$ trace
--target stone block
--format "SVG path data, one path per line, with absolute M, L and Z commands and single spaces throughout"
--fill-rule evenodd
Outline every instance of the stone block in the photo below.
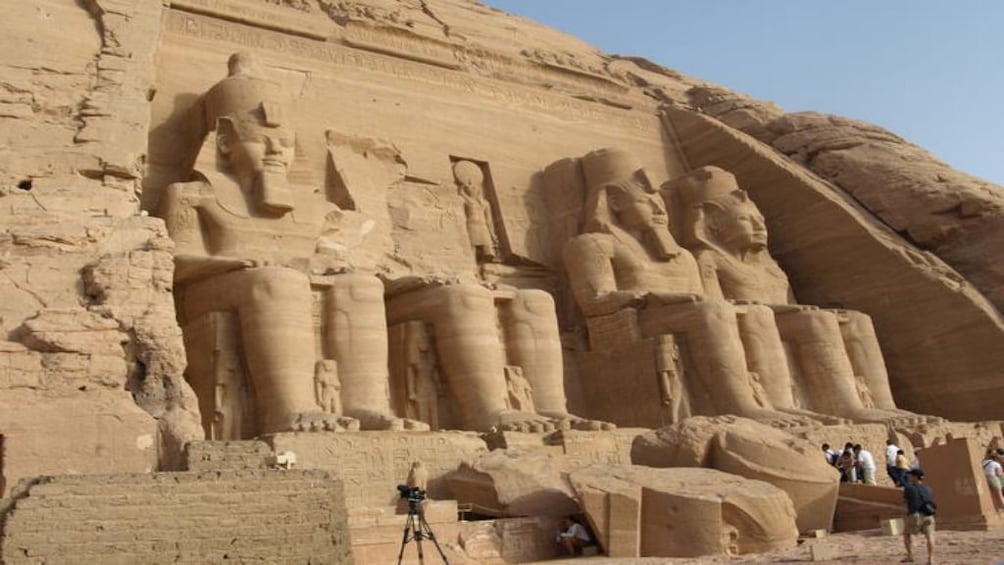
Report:
M 892 518 L 881 521 L 881 530 L 883 535 L 888 536 L 898 536 L 903 534 L 905 527 L 905 520 L 902 518 Z
M 350 508 L 373 506 L 393 506 L 400 497 L 396 486 L 405 483 L 412 463 L 421 460 L 429 473 L 427 493 L 431 499 L 453 499 L 444 479 L 447 474 L 457 469 L 462 462 L 472 460 L 488 451 L 484 443 L 475 433 L 455 432 L 312 432 L 275 434 L 262 438 L 275 452 L 288 451 L 296 453 L 300 469 L 316 469 L 331 470 L 346 484 L 346 502 Z
M 841 556 L 840 550 L 835 544 L 820 542 L 818 542 L 811 545 L 810 548 L 811 557 L 814 562 L 839 560 Z
M 692 557 L 704 555 L 729 555 L 760 552 L 794 546 L 798 537 L 792 503 L 783 491 L 762 481 L 750 480 L 709 469 L 685 468 L 662 469 L 625 465 L 597 465 L 571 472 L 569 479 L 580 499 L 585 501 L 585 511 L 599 540 L 625 557 Z M 639 540 L 636 555 L 627 555 L 635 539 Z M 637 511 L 636 532 L 627 531 Z M 605 505 L 601 503 L 603 495 L 610 497 Z

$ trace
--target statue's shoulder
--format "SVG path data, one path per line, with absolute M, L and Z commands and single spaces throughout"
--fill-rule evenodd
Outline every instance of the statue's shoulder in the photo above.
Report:
M 165 198 L 175 204 L 186 204 L 194 206 L 204 199 L 214 197 L 213 187 L 204 179 L 197 179 L 192 181 L 172 183 L 168 186 L 165 194 Z
M 603 233 L 585 233 L 572 238 L 565 244 L 564 251 L 565 258 L 570 258 L 588 256 L 612 256 L 615 252 L 615 238 L 611 235 Z

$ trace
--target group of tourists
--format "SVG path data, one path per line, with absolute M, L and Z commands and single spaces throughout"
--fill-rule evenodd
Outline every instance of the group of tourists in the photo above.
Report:
M 841 482 L 860 483 L 877 485 L 876 473 L 877 467 L 873 454 L 858 444 L 846 442 L 842 451 L 832 449 L 828 443 L 822 444 L 822 450 L 828 463 L 840 470 Z M 911 469 L 919 469 L 919 462 L 916 457 L 909 459 L 904 450 L 900 448 L 891 440 L 887 440 L 885 455 L 887 473 L 894 485 L 898 487 L 902 487 L 908 484 L 907 475 Z
M 914 561 L 912 550 L 912 536 L 923 534 L 926 540 L 926 544 L 928 563 L 932 563 L 933 557 L 936 506 L 931 489 L 923 483 L 924 473 L 920 468 L 919 461 L 916 456 L 910 461 L 905 452 L 892 440 L 887 440 L 885 455 L 887 473 L 894 485 L 902 488 L 907 514 L 905 521 L 904 540 L 906 555 L 900 562 L 908 563 Z M 876 486 L 876 465 L 874 456 L 860 445 L 847 442 L 842 451 L 836 451 L 826 443 L 822 444 L 822 450 L 828 463 L 837 468 L 841 475 L 841 482 L 859 482 Z M 1004 450 L 1002 450 L 997 459 L 997 469 L 1004 469 L 1001 465 Z M 1000 472 L 998 472 L 998 493 L 1000 494 Z M 915 452 L 921 449 L 916 447 Z

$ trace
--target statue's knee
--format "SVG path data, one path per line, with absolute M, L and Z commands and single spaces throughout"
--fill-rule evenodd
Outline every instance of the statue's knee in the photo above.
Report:
M 481 286 L 472 284 L 458 284 L 442 287 L 444 294 L 444 306 L 452 311 L 467 312 L 489 312 L 494 310 L 494 298 L 491 291 Z
M 817 336 L 840 335 L 839 322 L 835 313 L 821 310 L 815 310 L 813 311 L 802 311 L 789 314 L 789 327 L 794 330 L 802 333 Z
M 252 300 L 257 301 L 270 301 L 274 302 L 291 301 L 309 299 L 309 279 L 301 273 L 290 269 L 271 267 L 249 270 L 249 281 Z
M 736 312 L 732 305 L 726 302 L 718 300 L 706 300 L 694 303 L 694 307 L 706 324 L 716 326 L 723 324 L 735 324 L 736 318 Z
M 843 323 L 854 333 L 860 335 L 875 335 L 874 326 L 871 317 L 863 313 L 855 311 L 843 311 Z
M 744 306 L 741 315 L 744 319 L 744 323 L 751 328 L 768 328 L 775 325 L 773 311 L 770 307 L 763 305 L 750 305 Z
M 517 308 L 526 312 L 536 317 L 554 317 L 556 308 L 554 300 L 548 292 L 541 290 L 531 289 L 518 291 L 515 298 L 514 303 Z
M 332 277 L 330 285 L 336 295 L 346 297 L 357 303 L 382 303 L 384 299 L 384 285 L 378 278 L 372 275 L 357 273 L 349 273 Z

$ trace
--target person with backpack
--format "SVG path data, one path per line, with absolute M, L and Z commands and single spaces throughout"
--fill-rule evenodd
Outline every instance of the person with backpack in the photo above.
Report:
M 906 563 L 914 561 L 912 551 L 912 536 L 923 533 L 926 539 L 927 557 L 927 563 L 933 563 L 933 553 L 935 541 L 935 518 L 936 506 L 931 489 L 923 483 L 924 472 L 919 469 L 910 470 L 903 492 L 907 510 L 906 526 L 904 530 L 904 543 L 906 551 L 906 557 L 900 561 Z

